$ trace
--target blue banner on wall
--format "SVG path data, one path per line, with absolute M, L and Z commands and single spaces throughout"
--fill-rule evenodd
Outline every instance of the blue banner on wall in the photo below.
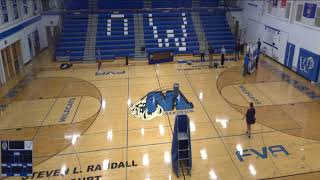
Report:
M 284 63 L 285 66 L 291 69 L 292 68 L 292 64 L 295 51 L 295 45 L 291 43 L 287 42 L 286 50 L 285 54 Z
M 319 73 L 319 62 L 320 56 L 309 51 L 305 49 L 301 48 L 300 47 L 299 57 L 298 61 L 297 72 L 301 75 L 312 81 L 317 82 Z
M 306 3 L 305 2 L 304 7 L 303 16 L 307 18 L 315 18 L 316 11 L 317 5 L 318 4 Z

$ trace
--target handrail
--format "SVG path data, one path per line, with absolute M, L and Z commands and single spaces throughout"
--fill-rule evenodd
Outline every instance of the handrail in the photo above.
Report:
M 54 36 L 58 38 L 55 38 L 54 45 L 54 56 L 57 61 L 56 56 L 56 51 L 58 44 L 60 40 L 60 36 L 63 29 L 64 14 L 62 12 L 62 14 L 58 22 L 58 32 L 55 34 L 56 35 Z

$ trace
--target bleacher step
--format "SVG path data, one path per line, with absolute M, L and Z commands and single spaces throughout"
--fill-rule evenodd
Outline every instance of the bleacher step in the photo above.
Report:
M 96 59 L 96 39 L 97 29 L 98 15 L 96 14 L 89 14 L 88 25 L 87 31 L 86 42 L 83 59 L 87 61 L 95 61 Z
M 192 13 L 192 18 L 196 34 L 198 39 L 200 53 L 201 51 L 208 52 L 208 47 L 209 47 L 207 39 L 204 31 L 202 25 L 200 17 L 199 12 L 192 12 L 191 15 Z
M 146 55 L 144 51 L 142 51 L 142 48 L 145 47 L 144 33 L 143 18 L 142 14 L 138 13 L 137 13 L 135 14 L 134 15 L 134 23 L 135 41 L 135 60 L 144 59 L 144 60 L 146 59 Z

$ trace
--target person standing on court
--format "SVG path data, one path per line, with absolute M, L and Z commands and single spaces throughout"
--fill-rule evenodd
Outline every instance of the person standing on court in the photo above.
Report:
M 97 69 L 97 73 L 101 73 L 101 69 L 102 63 L 100 49 L 97 49 L 96 53 L 97 65 L 98 63 Z
M 205 54 L 205 45 L 203 44 L 201 44 L 200 48 L 200 52 L 201 60 L 199 61 L 204 62 L 205 62 L 205 56 L 204 58 Z
M 221 52 L 221 65 L 223 68 L 225 59 L 226 48 L 225 50 L 224 45 L 222 45 Z
M 213 52 L 214 54 L 212 46 L 209 46 L 208 52 L 209 54 L 209 69 L 213 68 Z
M 250 102 L 250 107 L 247 111 L 245 116 L 246 118 L 247 127 L 247 131 L 246 133 L 250 139 L 251 136 L 251 126 L 253 123 L 254 125 L 256 120 L 255 115 L 255 109 L 253 105 L 253 102 Z
M 244 55 L 244 46 L 245 42 L 244 44 L 244 39 L 242 36 L 240 39 L 240 49 L 241 55 Z
M 240 40 L 239 39 L 236 41 L 235 50 L 235 61 L 241 60 L 240 59 L 240 52 L 241 48 L 240 44 Z
M 249 56 L 247 53 L 244 58 L 243 72 L 243 76 L 246 76 L 244 75 L 249 74 Z
M 258 48 L 257 46 L 258 50 L 256 60 L 256 69 L 258 69 L 259 58 L 260 54 L 261 42 L 259 37 L 257 44 Z

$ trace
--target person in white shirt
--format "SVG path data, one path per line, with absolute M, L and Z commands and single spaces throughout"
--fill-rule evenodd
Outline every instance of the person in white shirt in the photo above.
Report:
M 250 53 L 250 47 L 251 43 L 249 42 L 246 46 L 246 54 Z
M 221 52 L 221 66 L 224 66 L 224 62 L 225 58 L 224 55 L 225 57 L 226 49 L 225 50 L 224 45 L 222 45 Z

